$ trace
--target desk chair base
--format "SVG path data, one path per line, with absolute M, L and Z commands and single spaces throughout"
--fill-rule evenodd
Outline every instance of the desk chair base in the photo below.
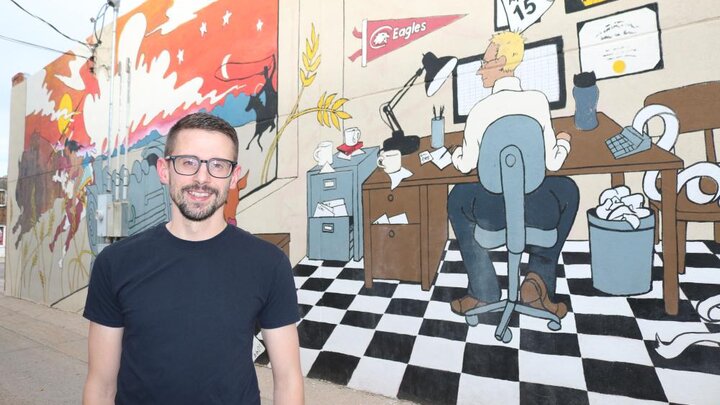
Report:
M 509 343 L 512 338 L 512 333 L 509 328 L 510 318 L 513 312 L 547 320 L 549 321 L 547 325 L 550 330 L 556 331 L 561 329 L 561 322 L 558 316 L 548 311 L 539 309 L 514 301 L 505 299 L 470 310 L 465 315 L 467 324 L 471 326 L 476 326 L 479 322 L 479 314 L 503 311 L 502 317 L 495 331 L 495 338 L 504 343 Z

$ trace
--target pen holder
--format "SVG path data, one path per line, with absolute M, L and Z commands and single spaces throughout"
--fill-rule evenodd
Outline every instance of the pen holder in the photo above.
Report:
M 436 118 L 431 118 L 431 144 L 432 148 L 436 149 L 440 148 L 444 146 L 444 125 L 445 121 L 444 117 L 440 117 Z

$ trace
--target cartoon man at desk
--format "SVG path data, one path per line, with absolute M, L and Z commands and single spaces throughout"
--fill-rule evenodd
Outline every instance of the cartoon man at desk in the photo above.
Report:
M 522 90 L 519 78 L 515 77 L 514 72 L 523 59 L 524 49 L 524 39 L 520 34 L 512 32 L 499 32 L 492 37 L 484 55 L 481 67 L 477 73 L 482 79 L 483 87 L 492 88 L 492 94 L 478 102 L 469 113 L 465 128 L 462 146 L 456 148 L 452 155 L 452 163 L 460 172 L 467 173 L 477 167 L 480 143 L 486 129 L 496 120 L 506 115 L 521 114 L 534 118 L 543 127 L 546 168 L 550 171 L 559 170 L 570 151 L 570 135 L 563 132 L 555 134 L 551 124 L 549 103 L 543 92 Z M 526 196 L 526 223 L 542 229 L 558 228 L 558 242 L 551 248 L 528 247 L 529 257 L 529 269 L 520 289 L 521 301 L 533 307 L 549 310 L 561 318 L 567 314 L 567 305 L 553 302 L 556 283 L 556 269 L 559 255 L 573 223 L 578 209 L 579 193 L 574 181 L 566 177 L 546 177 L 539 188 Z M 504 227 L 504 205 L 502 195 L 490 193 L 479 182 L 455 185 L 448 197 L 448 215 L 458 241 L 469 282 L 467 295 L 451 302 L 451 311 L 463 316 L 467 311 L 499 300 L 501 292 L 488 250 L 481 247 L 474 239 L 474 228 L 476 223 L 482 223 L 484 228 L 499 229 Z

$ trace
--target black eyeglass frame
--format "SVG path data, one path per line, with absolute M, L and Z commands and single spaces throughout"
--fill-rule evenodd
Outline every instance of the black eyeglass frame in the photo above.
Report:
M 179 175 L 188 176 L 192 176 L 198 173 L 203 163 L 205 163 L 207 169 L 210 176 L 221 179 L 225 179 L 231 176 L 234 170 L 237 165 L 236 161 L 220 158 L 200 159 L 199 157 L 192 155 L 171 155 L 163 157 L 165 158 L 163 159 L 171 161 L 174 171 Z M 191 158 L 197 160 L 199 163 L 195 171 L 195 172 L 186 174 L 179 172 L 176 166 L 176 158 Z M 218 176 L 212 173 L 210 169 L 210 161 L 218 161 L 230 163 L 231 167 L 229 173 L 225 176 Z

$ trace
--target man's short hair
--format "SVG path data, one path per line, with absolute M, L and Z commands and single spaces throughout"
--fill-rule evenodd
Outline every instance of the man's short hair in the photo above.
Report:
M 236 130 L 233 126 L 223 119 L 208 113 L 200 112 L 196 112 L 185 116 L 176 122 L 172 127 L 168 133 L 164 152 L 165 156 L 171 155 L 173 151 L 177 135 L 181 130 L 188 129 L 199 129 L 222 133 L 232 140 L 234 146 L 233 153 L 233 160 L 237 160 L 239 143 Z
M 494 34 L 489 42 L 496 44 L 497 48 L 498 46 L 497 58 L 504 56 L 507 61 L 502 69 L 503 72 L 510 72 L 514 71 L 524 58 L 524 44 L 525 40 L 520 33 L 509 31 L 505 31 Z

